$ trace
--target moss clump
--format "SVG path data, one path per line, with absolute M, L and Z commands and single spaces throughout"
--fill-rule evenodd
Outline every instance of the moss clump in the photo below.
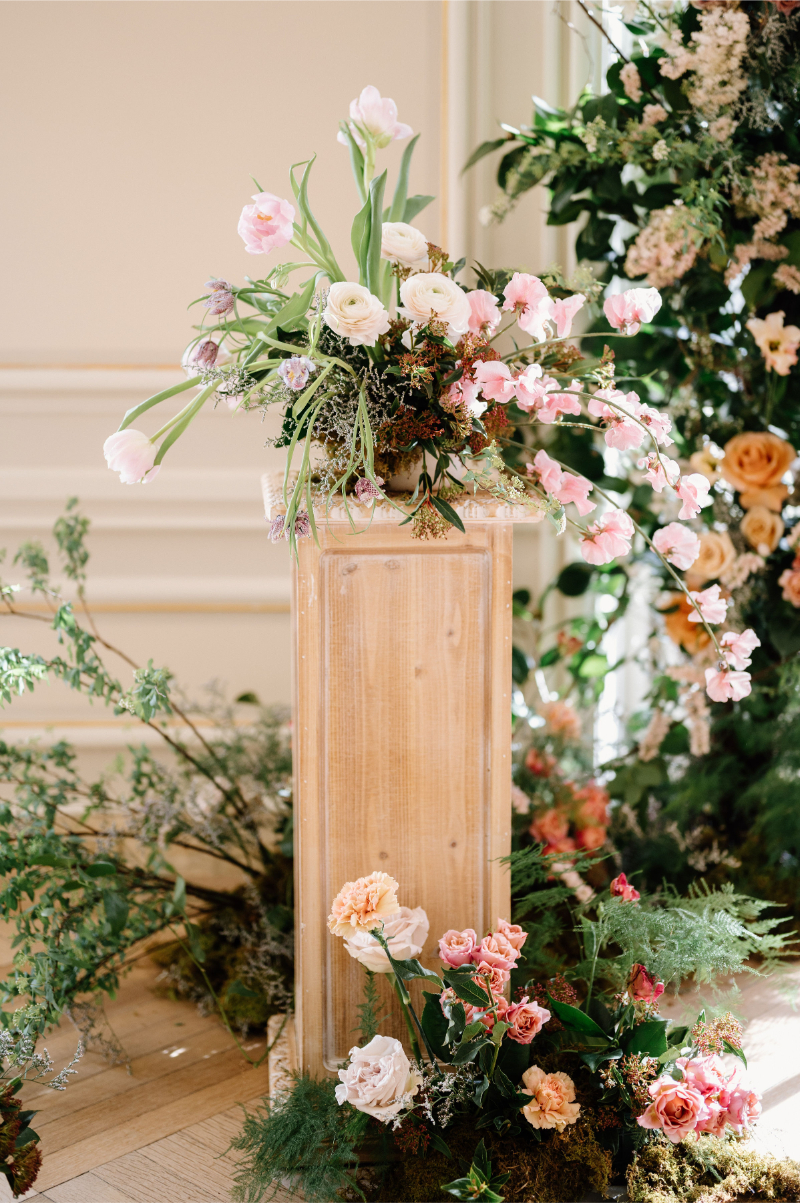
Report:
M 725 1141 L 711 1137 L 702 1137 L 697 1141 L 689 1140 L 673 1145 L 662 1139 L 653 1140 L 636 1157 L 628 1173 L 628 1194 L 633 1203 L 728 1203 L 742 1199 L 800 1200 L 800 1164 L 757 1152 L 738 1140 Z

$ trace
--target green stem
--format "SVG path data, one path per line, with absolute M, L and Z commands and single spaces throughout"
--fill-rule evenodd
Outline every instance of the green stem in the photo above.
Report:
M 593 332 L 582 334 L 573 334 L 546 339 L 523 348 L 519 348 L 503 357 L 503 362 L 510 361 L 520 357 L 530 351 L 549 346 L 562 342 L 577 338 L 581 340 L 596 337 L 608 339 L 622 336 L 612 331 L 608 332 Z
M 410 999 L 399 978 L 393 972 L 392 977 L 394 989 L 400 1003 L 403 1015 L 405 1021 L 414 1058 L 417 1063 L 422 1064 L 423 1060 L 416 1033 L 409 1011 Z

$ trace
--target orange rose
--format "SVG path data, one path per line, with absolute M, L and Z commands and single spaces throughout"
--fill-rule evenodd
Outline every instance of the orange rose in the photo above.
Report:
M 786 569 L 779 578 L 778 583 L 782 588 L 782 594 L 783 598 L 791 603 L 795 608 L 800 608 L 800 569 L 795 565 L 790 569 Z
M 735 436 L 724 446 L 725 455 L 720 465 L 722 476 L 740 492 L 756 489 L 766 489 L 778 484 L 794 460 L 796 453 L 788 442 L 769 432 L 755 432 L 751 431 Z
M 683 647 L 690 655 L 694 655 L 709 644 L 710 638 L 704 627 L 700 623 L 689 623 L 689 615 L 697 613 L 683 593 L 672 593 L 669 599 L 668 608 L 677 605 L 677 609 L 664 616 L 665 628 L 670 639 L 678 645 Z
M 749 544 L 762 555 L 767 555 L 776 549 L 784 529 L 784 524 L 780 516 L 764 506 L 757 505 L 748 510 L 740 524 L 740 530 Z
M 748 510 L 756 506 L 763 506 L 776 512 L 780 513 L 789 491 L 786 485 L 778 484 L 766 489 L 754 489 L 741 493 L 739 497 L 739 502 L 743 509 Z
M 717 579 L 730 569 L 736 557 L 736 551 L 728 533 L 709 530 L 700 535 L 700 549 L 698 557 L 692 565 L 686 576 L 687 585 L 692 589 L 708 580 Z

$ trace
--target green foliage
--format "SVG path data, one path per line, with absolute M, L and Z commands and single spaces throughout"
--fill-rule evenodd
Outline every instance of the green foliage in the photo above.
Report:
M 384 1016 L 374 972 L 366 969 L 364 981 L 364 1000 L 357 1008 L 359 1016 L 358 1030 L 360 1034 L 362 1046 L 370 1041 L 374 1036 L 378 1034 L 381 1021 Z
M 242 1131 L 232 1142 L 232 1148 L 243 1154 L 238 1163 L 233 1197 L 239 1203 L 257 1203 L 274 1198 L 286 1178 L 302 1188 L 302 1194 L 307 1203 L 330 1203 L 344 1190 L 354 1191 L 358 1198 L 364 1197 L 356 1182 L 355 1171 L 358 1165 L 357 1144 L 367 1128 L 368 1117 L 350 1107 L 342 1107 L 336 1102 L 333 1080 L 318 1081 L 306 1075 L 296 1075 L 291 1088 L 262 1103 L 255 1112 L 246 1112 Z
M 503 1203 L 503 1196 L 495 1192 L 503 1187 L 510 1177 L 508 1173 L 492 1174 L 492 1166 L 483 1140 L 481 1140 L 475 1151 L 472 1163 L 466 1176 L 442 1186 L 444 1190 L 458 1200 L 481 1199 L 489 1203 Z
M 789 1200 L 800 1200 L 800 1165 L 788 1159 L 780 1160 L 734 1141 L 722 1141 L 702 1134 L 697 1142 L 688 1140 L 674 1145 L 663 1138 L 649 1143 L 636 1156 L 627 1174 L 628 1196 L 633 1203 L 699 1203 L 708 1199 L 755 1198 Z

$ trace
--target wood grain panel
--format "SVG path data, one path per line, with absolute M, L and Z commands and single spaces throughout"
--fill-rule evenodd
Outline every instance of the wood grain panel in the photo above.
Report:
M 508 910 L 508 876 L 495 860 L 508 849 L 510 821 L 510 707 L 511 529 L 506 523 L 467 521 L 467 534 L 451 533 L 445 543 L 427 544 L 413 540 L 408 529 L 382 522 L 354 537 L 338 523 L 320 529 L 320 547 L 303 545 L 294 586 L 298 941 L 298 1050 L 301 1066 L 313 1073 L 335 1070 L 354 1042 L 354 1006 L 360 996 L 364 972 L 324 927 L 330 901 L 345 881 L 381 868 L 399 880 L 401 904 L 425 908 L 432 926 L 423 960 L 434 966 L 437 937 L 450 926 L 484 929 Z M 403 1038 L 403 1024 L 396 1017 L 382 1024 L 382 1031 Z

